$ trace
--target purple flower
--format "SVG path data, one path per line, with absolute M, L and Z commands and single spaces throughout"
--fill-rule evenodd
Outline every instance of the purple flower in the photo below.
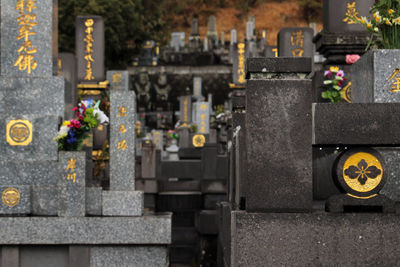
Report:
M 67 143 L 70 144 L 71 144 L 77 141 L 77 138 L 74 136 L 76 135 L 74 131 L 74 130 L 71 129 L 68 133 L 67 139 Z
M 330 78 L 332 77 L 332 74 L 330 70 L 326 70 L 324 74 L 324 76 L 326 76 Z
M 341 70 L 335 75 L 342 77 L 344 77 L 344 73 L 343 70 Z

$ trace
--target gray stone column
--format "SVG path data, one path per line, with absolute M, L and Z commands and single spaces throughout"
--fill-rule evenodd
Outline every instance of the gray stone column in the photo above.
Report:
M 135 143 L 136 103 L 136 96 L 134 91 L 128 91 L 116 90 L 110 92 L 111 109 L 110 114 L 110 191 L 103 191 L 103 215 L 114 216 L 112 215 L 131 216 L 141 216 L 143 211 L 143 192 L 139 191 L 135 191 Z

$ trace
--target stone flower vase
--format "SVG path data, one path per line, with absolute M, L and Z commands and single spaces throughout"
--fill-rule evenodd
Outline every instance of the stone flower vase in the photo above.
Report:
M 179 147 L 177 145 L 177 141 L 176 139 L 172 139 L 171 141 L 171 145 L 170 146 L 166 148 L 166 150 L 168 153 L 168 160 L 175 161 L 179 160 L 178 151 L 179 153 Z

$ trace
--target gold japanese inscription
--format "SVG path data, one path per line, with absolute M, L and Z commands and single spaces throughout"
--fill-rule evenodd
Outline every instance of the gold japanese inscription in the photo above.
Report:
M 93 36 L 94 26 L 93 28 L 94 23 L 94 19 L 87 19 L 85 22 L 86 29 L 85 30 L 86 35 L 84 39 L 85 45 L 86 43 L 85 50 L 85 54 L 84 58 L 86 62 L 86 76 L 85 74 L 84 80 L 90 81 L 95 79 L 93 75 L 93 67 L 92 65 L 94 61 L 93 56 L 93 45 L 94 41 Z
M 116 116 L 121 117 L 125 117 L 127 116 L 127 112 L 125 107 L 121 106 L 123 107 L 118 107 L 118 115 Z
M 343 22 L 346 22 L 348 24 L 354 24 L 358 23 L 353 19 L 349 17 L 353 17 L 361 19 L 359 17 L 359 13 L 356 8 L 356 3 L 355 1 L 351 3 L 347 3 L 347 8 L 345 16 L 346 16 L 343 20 Z
M 120 125 L 120 131 L 119 129 L 120 133 L 126 133 L 127 130 L 126 129 L 125 125 L 123 124 Z
M 6 139 L 8 143 L 12 146 L 25 146 L 29 145 L 32 141 L 33 130 L 32 124 L 27 120 L 13 120 L 9 121 L 6 127 Z
M 389 79 L 390 82 L 391 80 L 391 92 L 399 92 L 400 90 L 400 70 L 398 69 L 396 69 Z
M 36 1 L 32 0 L 18 0 L 16 5 L 16 9 L 20 15 L 17 18 L 17 23 L 19 26 L 19 33 L 16 39 L 18 40 L 22 40 L 23 42 L 17 51 L 18 53 L 18 58 L 14 63 L 14 67 L 16 67 L 21 71 L 25 71 L 29 74 L 37 68 L 37 63 L 35 59 L 35 54 L 37 53 L 37 49 L 32 45 L 32 41 L 30 40 L 30 36 L 37 35 L 33 28 L 37 25 L 36 18 L 36 14 L 32 13 L 33 9 L 36 9 Z
M 304 44 L 304 34 L 302 30 L 300 30 L 296 32 L 292 32 L 291 37 L 292 52 L 292 56 L 295 57 L 302 57 L 304 52 L 303 46 Z
M 127 147 L 127 143 L 125 139 L 119 142 L 118 143 L 117 148 L 121 150 L 125 150 Z
M 189 121 L 188 116 L 188 98 L 186 97 L 184 97 L 184 111 L 183 118 L 183 122 L 187 122 Z
M 118 72 L 117 72 L 113 74 L 112 78 L 112 82 L 117 83 L 121 82 L 122 78 L 122 74 Z
M 278 49 L 277 48 L 273 48 L 272 51 L 274 53 L 274 57 L 278 57 Z
M 76 181 L 76 170 L 75 172 L 76 164 L 76 159 L 71 157 L 68 161 L 67 170 L 66 168 L 67 174 L 67 180 L 72 180 L 74 184 Z
M 237 69 L 238 77 L 238 83 L 245 83 L 245 45 L 244 43 L 239 43 L 238 46 L 238 71 Z
M 9 207 L 12 207 L 18 205 L 21 196 L 19 190 L 15 188 L 8 188 L 4 190 L 2 194 L 2 200 L 3 204 Z

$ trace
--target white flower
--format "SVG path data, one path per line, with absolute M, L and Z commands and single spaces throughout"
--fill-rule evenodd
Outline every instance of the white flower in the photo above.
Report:
M 337 75 L 336 74 L 335 79 L 338 80 L 342 81 L 343 79 L 343 77 Z
M 101 124 L 106 123 L 110 122 L 109 121 L 109 118 L 106 116 L 104 112 L 99 109 L 94 109 L 93 113 L 97 118 Z
M 325 80 L 324 83 L 325 85 L 332 84 L 332 80 Z
M 61 126 L 59 131 L 57 137 L 53 138 L 56 140 L 62 139 L 63 138 L 67 136 L 68 135 L 69 127 L 67 126 Z
M 374 30 L 376 32 L 380 31 L 379 30 L 378 27 L 375 27 Z
M 339 85 L 334 85 L 333 88 L 339 91 L 340 89 L 341 91 L 341 87 L 337 86 Z

